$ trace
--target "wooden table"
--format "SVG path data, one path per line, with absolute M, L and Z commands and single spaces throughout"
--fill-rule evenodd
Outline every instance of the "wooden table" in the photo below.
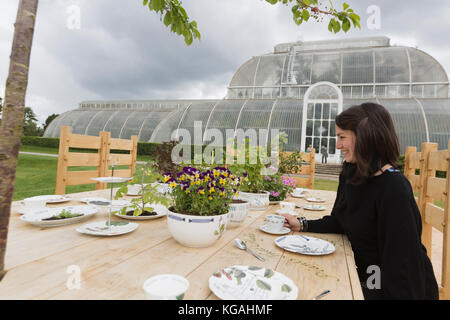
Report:
M 5 263 L 8 272 L 0 284 L 0 299 L 146 299 L 141 285 L 147 278 L 163 273 L 174 273 L 185 277 L 191 282 L 184 299 L 218 299 L 208 287 L 208 279 L 216 271 L 232 265 L 251 265 L 271 268 L 291 278 L 299 288 L 298 299 L 310 299 L 328 288 L 332 292 L 321 299 L 363 299 L 352 250 L 346 236 L 334 234 L 308 234 L 332 242 L 336 248 L 335 253 L 324 256 L 309 256 L 288 252 L 276 246 L 274 241 L 278 236 L 265 233 L 259 230 L 267 214 L 274 213 L 280 206 L 272 204 L 266 211 L 250 211 L 245 221 L 239 227 L 227 230 L 215 244 L 207 248 L 188 248 L 177 243 L 170 235 L 165 217 L 156 220 L 138 221 L 139 227 L 131 233 L 113 237 L 97 237 L 78 233 L 75 229 L 82 224 L 106 219 L 106 211 L 101 211 L 85 222 L 65 226 L 43 229 L 20 220 L 18 210 L 22 206 L 16 201 L 12 207 Z M 311 218 L 317 218 L 330 212 L 337 193 L 328 191 L 310 190 L 309 196 L 326 198 L 327 211 L 315 212 L 296 209 L 299 214 Z M 59 205 L 69 205 L 83 204 L 75 199 L 96 196 L 110 197 L 107 189 L 69 195 L 73 200 Z M 262 262 L 247 252 L 237 249 L 233 240 L 238 237 L 246 241 L 249 247 L 264 257 L 266 261 Z M 79 270 L 81 278 L 80 289 L 75 286 L 73 280 Z M 304 205 L 305 200 L 291 198 L 287 200 Z M 112 220 L 122 220 L 114 216 Z

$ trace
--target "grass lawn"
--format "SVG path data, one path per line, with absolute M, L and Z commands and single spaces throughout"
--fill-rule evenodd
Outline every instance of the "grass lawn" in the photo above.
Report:
M 55 190 L 57 165 L 57 158 L 53 157 L 31 155 L 25 154 L 19 154 L 19 159 L 16 173 L 15 188 L 13 196 L 13 201 L 20 200 L 29 197 L 39 195 L 54 194 Z M 319 179 L 315 179 L 315 189 L 337 191 L 337 181 L 331 181 Z M 93 190 L 95 189 L 95 184 L 91 184 L 87 185 L 66 186 L 66 194 Z M 90 170 L 95 169 L 95 167 L 76 167 L 76 170 Z M 39 147 L 31 147 L 33 148 L 31 152 L 43 152 L 36 149 Z M 48 150 L 53 148 L 44 148 Z M 141 165 L 137 165 L 138 169 Z

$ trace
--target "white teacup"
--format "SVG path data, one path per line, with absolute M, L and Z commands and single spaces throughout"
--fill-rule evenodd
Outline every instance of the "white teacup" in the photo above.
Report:
M 295 207 L 295 203 L 282 201 L 280 203 L 280 207 L 282 211 L 288 213 L 294 211 Z
M 294 195 L 295 195 L 299 196 L 304 194 L 306 190 L 307 189 L 301 188 L 295 188 L 292 193 Z
M 276 231 L 281 231 L 283 227 L 285 219 L 283 216 L 277 215 L 269 215 L 267 216 L 266 217 L 266 226 L 267 226 L 269 230 Z
M 147 299 L 152 300 L 183 300 L 185 293 L 189 286 L 189 281 L 183 277 L 173 274 L 162 274 L 150 278 L 145 281 L 143 285 L 143 288 L 147 295 Z
M 26 210 L 38 210 L 42 209 L 46 207 L 46 200 L 36 199 L 24 199 L 23 202 L 24 206 Z

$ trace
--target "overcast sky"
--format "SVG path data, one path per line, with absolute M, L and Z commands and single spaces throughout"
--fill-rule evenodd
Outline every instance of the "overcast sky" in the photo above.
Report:
M 40 0 L 33 43 L 26 106 L 32 107 L 41 123 L 52 113 L 61 113 L 78 107 L 79 102 L 86 100 L 119 99 L 190 99 L 223 98 L 233 75 L 240 66 L 253 56 L 271 52 L 277 43 L 370 36 L 389 36 L 392 45 L 416 46 L 436 58 L 449 73 L 450 66 L 450 0 L 444 0 L 416 0 L 346 0 L 361 17 L 362 30 L 352 29 L 346 34 L 342 32 L 336 35 L 327 31 L 328 17 L 321 24 L 313 21 L 299 27 L 293 22 L 290 8 L 282 5 L 272 6 L 264 0 L 184 0 L 183 4 L 192 20 L 196 20 L 203 39 L 187 47 L 182 38 L 170 32 L 160 20 L 159 16 L 143 7 L 142 0 Z M 4 96 L 15 19 L 19 0 L 0 0 L 0 97 Z M 380 30 L 367 25 L 374 16 L 373 12 L 366 12 L 373 4 L 380 8 Z M 76 19 L 74 8 L 80 10 L 79 26 Z M 341 7 L 343 1 L 335 1 L 335 5 Z

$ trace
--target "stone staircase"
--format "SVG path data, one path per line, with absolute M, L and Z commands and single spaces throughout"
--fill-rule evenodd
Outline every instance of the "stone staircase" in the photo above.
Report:
M 340 173 L 342 169 L 342 165 L 340 164 L 326 164 L 316 163 L 315 166 L 315 174 L 324 175 L 339 176 Z

